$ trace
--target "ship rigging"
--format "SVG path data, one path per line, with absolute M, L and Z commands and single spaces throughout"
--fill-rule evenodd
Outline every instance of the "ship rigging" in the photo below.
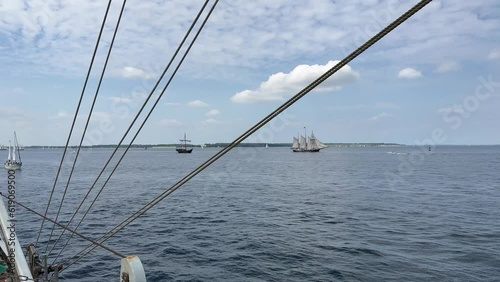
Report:
M 81 148 L 86 126 L 76 153 L 72 169 L 66 185 L 56 218 L 50 219 L 47 214 L 66 153 L 69 147 L 69 143 L 80 108 L 81 103 L 91 71 L 110 7 L 111 1 L 109 1 L 87 74 L 86 80 L 80 96 L 80 100 L 74 115 L 73 122 L 65 146 L 52 191 L 44 214 L 37 213 L 22 203 L 14 201 L 21 206 L 43 218 L 35 243 L 31 249 L 29 261 L 31 273 L 26 273 L 25 269 L 16 269 L 18 277 L 23 276 L 30 280 L 39 276 L 45 281 L 57 281 L 58 275 L 66 270 L 71 266 L 75 264 L 95 248 L 100 247 L 105 249 L 122 259 L 122 267 L 120 273 L 121 281 L 145 281 L 145 274 L 140 260 L 136 257 L 128 257 L 104 245 L 104 243 L 182 186 L 199 173 L 208 167 L 247 138 L 299 100 L 339 70 L 421 9 L 428 4 L 431 0 L 422 1 L 393 22 L 337 64 L 276 109 L 198 167 L 161 193 L 98 239 L 92 239 L 78 232 L 77 230 L 116 169 L 136 138 L 185 59 L 197 38 L 219 1 L 214 1 L 212 6 L 206 14 L 204 19 L 181 58 L 178 64 L 150 110 L 108 177 L 98 192 L 75 228 L 68 227 L 84 203 L 128 134 L 139 117 L 176 57 L 186 42 L 208 4 L 210 0 L 206 0 L 168 64 L 135 117 L 128 128 L 111 156 L 108 160 L 69 221 L 61 224 L 58 218 L 79 153 Z M 56 262 L 64 247 L 68 245 L 74 234 L 90 242 L 88 246 L 74 255 L 71 259 L 64 263 L 64 268 L 60 268 Z M 101 75 L 98 87 L 94 95 L 94 100 L 87 119 L 87 125 L 90 120 L 93 109 L 112 49 L 126 1 L 124 1 L 115 28 L 113 38 L 109 46 L 108 54 Z M 40 262 L 36 248 L 40 248 L 39 241 L 45 220 L 53 224 L 50 235 L 46 243 L 44 255 L 44 267 Z M 65 231 L 71 232 L 71 236 L 66 242 L 54 259 L 53 263 L 47 264 L 47 257 L 51 255 L 55 245 L 58 243 Z M 307 142 L 319 148 L 323 144 L 312 135 L 308 141 L 304 141 L 305 149 L 309 148 Z M 64 229 L 56 240 L 51 240 L 55 226 Z M 49 279 L 48 275 L 50 267 L 56 274 Z M 4 207 L 0 212 L 0 217 L 5 216 L 6 212 Z M 38 269 L 43 268 L 34 274 L 34 269 Z M 49 243 L 53 244 L 49 251 Z M 2 220 L 3 228 L 5 223 Z

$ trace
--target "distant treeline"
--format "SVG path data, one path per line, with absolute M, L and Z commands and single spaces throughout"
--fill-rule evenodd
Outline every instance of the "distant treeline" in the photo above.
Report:
M 403 144 L 391 143 L 326 143 L 324 144 L 333 147 L 378 147 L 399 146 L 404 146 Z M 237 146 L 242 147 L 265 147 L 266 143 L 242 143 Z M 290 147 L 293 145 L 290 143 L 267 143 L 270 148 L 271 147 Z M 205 145 L 205 147 L 225 147 L 231 143 L 210 143 Z
M 331 147 L 383 147 L 406 146 L 402 144 L 392 143 L 324 143 Z M 179 144 L 133 144 L 130 148 L 162 148 L 175 147 Z M 208 143 L 201 145 L 191 145 L 191 147 L 225 147 L 231 143 Z M 265 147 L 266 143 L 242 143 L 237 146 L 240 147 Z M 105 145 L 82 146 L 82 148 L 114 148 L 117 146 L 114 144 L 109 144 Z M 271 147 L 290 147 L 293 145 L 290 143 L 267 143 L 270 148 Z M 25 146 L 25 148 L 64 148 L 64 146 Z M 128 145 L 121 145 L 120 148 L 126 148 Z M 77 146 L 69 146 L 69 148 L 77 148 Z

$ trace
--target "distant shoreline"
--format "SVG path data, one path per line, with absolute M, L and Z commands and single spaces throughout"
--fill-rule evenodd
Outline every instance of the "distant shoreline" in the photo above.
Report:
M 324 143 L 330 147 L 402 147 L 407 145 L 403 144 L 391 143 Z M 293 145 L 291 143 L 242 143 L 237 146 L 240 147 L 266 147 L 266 144 L 270 147 L 290 147 Z M 170 149 L 179 146 L 178 144 L 133 144 L 130 148 L 153 148 Z M 218 148 L 225 147 L 231 143 L 208 143 L 206 144 L 194 144 L 189 147 Z M 66 146 L 45 146 L 35 145 L 33 146 L 24 146 L 24 148 L 29 149 L 46 149 L 59 148 L 63 148 Z M 105 145 L 82 146 L 82 148 L 115 148 L 117 144 L 108 144 Z M 128 145 L 121 145 L 120 148 L 126 148 Z M 77 146 L 70 146 L 67 148 L 77 148 Z
M 421 146 L 425 147 L 430 146 L 500 146 L 500 144 L 475 145 L 463 144 L 450 144 L 428 145 L 411 145 L 395 143 L 324 143 L 330 147 L 408 147 Z M 149 148 L 162 149 L 173 149 L 179 146 L 179 144 L 133 144 L 130 148 L 140 148 L 145 149 Z M 266 144 L 270 147 L 292 147 L 291 143 L 241 143 L 236 147 L 266 147 Z M 231 143 L 208 143 L 206 144 L 193 144 L 188 147 L 201 148 L 223 148 Z M 61 149 L 65 146 L 45 146 L 36 145 L 32 146 L 24 146 L 25 149 Z M 82 146 L 81 148 L 91 149 L 98 148 L 115 148 L 117 144 L 108 144 L 104 145 Z M 76 149 L 78 146 L 69 146 L 68 148 Z M 126 148 L 128 145 L 121 145 L 120 148 Z M 1 147 L 0 150 L 4 150 Z

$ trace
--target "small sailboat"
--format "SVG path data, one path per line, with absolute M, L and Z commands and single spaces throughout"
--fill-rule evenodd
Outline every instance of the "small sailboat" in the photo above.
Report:
M 187 146 L 187 142 L 191 142 L 191 140 L 187 140 L 186 137 L 186 133 L 184 133 L 184 139 L 179 140 L 184 143 L 179 147 L 177 147 L 176 150 L 179 153 L 191 153 L 193 149 L 194 148 L 188 148 Z
M 306 137 L 302 136 L 300 136 L 300 142 L 298 137 L 293 137 L 293 143 L 291 148 L 293 152 L 318 152 L 322 149 L 328 147 L 328 146 L 324 144 L 315 137 L 313 133 L 312 132 L 310 137 L 307 137 L 306 130 L 305 126 L 304 128 Z
M 5 161 L 4 166 L 6 169 L 11 170 L 20 170 L 22 165 L 21 157 L 20 153 L 18 149 L 17 137 L 15 131 L 14 134 L 14 147 L 9 140 L 8 157 L 7 161 Z
M 269 148 L 268 144 L 266 142 L 265 148 Z

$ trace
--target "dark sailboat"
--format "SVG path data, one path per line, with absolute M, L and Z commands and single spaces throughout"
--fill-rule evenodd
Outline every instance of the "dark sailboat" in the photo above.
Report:
M 184 139 L 179 140 L 182 142 L 184 142 L 181 146 L 176 148 L 176 151 L 179 153 L 191 153 L 193 149 L 194 148 L 188 148 L 187 146 L 187 142 L 191 142 L 191 140 L 187 140 L 186 138 L 186 134 L 184 132 Z

